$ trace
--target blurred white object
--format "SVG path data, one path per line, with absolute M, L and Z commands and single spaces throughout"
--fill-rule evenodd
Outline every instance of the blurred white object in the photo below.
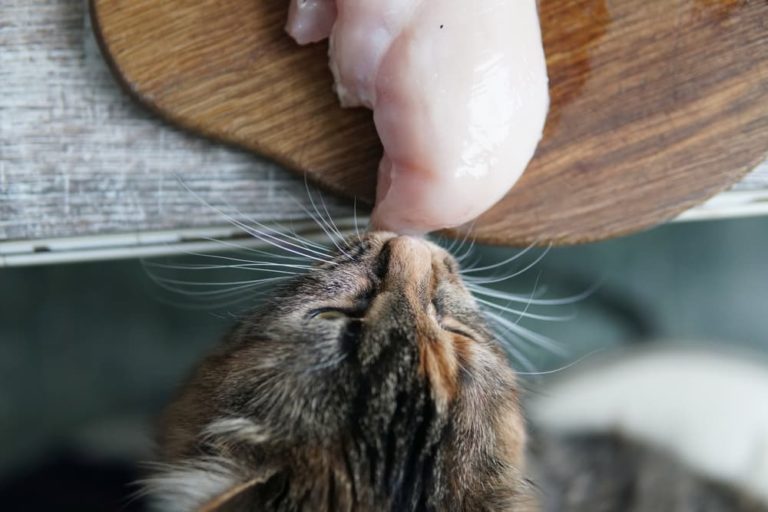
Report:
M 338 95 L 343 106 L 365 106 L 374 110 L 374 119 L 385 153 L 378 170 L 377 198 L 372 220 L 374 227 L 406 233 L 419 233 L 465 224 L 491 207 L 505 195 L 526 168 L 540 140 L 549 104 L 547 71 L 535 0 L 486 0 L 481 6 L 462 0 L 335 0 L 336 20 L 329 28 L 328 20 L 334 10 L 334 0 L 293 0 L 287 30 L 299 42 L 316 41 L 329 34 L 331 39 L 330 58 Z
M 630 352 L 621 358 L 560 379 L 531 404 L 529 411 L 534 421 L 550 429 L 561 432 L 616 432 L 660 448 L 674 456 L 702 475 L 743 488 L 755 496 L 768 502 L 768 360 L 740 358 L 717 350 L 674 348 Z

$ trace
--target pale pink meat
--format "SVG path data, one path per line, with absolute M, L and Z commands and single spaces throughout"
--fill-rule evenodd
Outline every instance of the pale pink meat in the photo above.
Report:
M 329 37 L 333 25 L 337 16 L 335 0 L 292 0 L 290 7 L 286 29 L 299 44 L 306 44 L 319 41 Z
M 330 63 L 343 106 L 366 106 L 374 110 L 374 119 L 385 153 L 379 166 L 376 204 L 373 213 L 373 227 L 405 233 L 420 233 L 464 224 L 487 210 L 505 195 L 526 168 L 541 137 L 548 106 L 548 79 L 535 0 L 485 0 L 476 3 L 463 0 L 335 0 L 336 18 L 330 29 Z M 301 42 L 309 39 L 303 33 L 328 33 L 327 21 L 293 23 L 301 17 L 293 15 L 287 30 Z M 298 13 L 307 2 L 293 0 L 292 13 Z M 331 0 L 314 2 L 330 8 Z

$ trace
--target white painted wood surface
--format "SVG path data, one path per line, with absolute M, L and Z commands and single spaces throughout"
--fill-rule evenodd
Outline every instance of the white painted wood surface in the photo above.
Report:
M 226 238 L 233 234 L 220 213 L 204 202 L 220 207 L 238 217 L 273 221 L 304 220 L 308 217 L 297 199 L 305 196 L 305 182 L 259 157 L 200 139 L 169 126 L 135 104 L 118 88 L 102 59 L 90 29 L 85 0 L 2 0 L 0 7 L 0 266 L 136 256 L 187 250 L 188 244 L 205 245 L 207 237 Z M 700 219 L 768 212 L 768 166 L 766 162 L 730 191 L 683 215 L 682 219 Z M 348 226 L 352 208 L 326 196 L 333 217 Z

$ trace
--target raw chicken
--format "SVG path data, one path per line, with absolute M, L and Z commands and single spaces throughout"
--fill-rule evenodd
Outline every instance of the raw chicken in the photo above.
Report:
M 377 196 L 372 221 L 374 228 L 412 234 L 465 224 L 491 207 L 513 186 L 528 164 L 541 137 L 548 106 L 548 81 L 535 0 L 486 0 L 477 3 L 464 0 L 293 0 L 287 31 L 300 43 L 316 41 L 330 35 L 330 65 L 336 81 L 336 89 L 343 106 L 365 106 L 374 109 L 374 120 L 385 151 L 378 172 Z
M 335 0 L 293 0 L 290 4 L 287 28 L 292 37 L 300 44 L 306 44 L 319 41 L 329 37 L 337 15 Z

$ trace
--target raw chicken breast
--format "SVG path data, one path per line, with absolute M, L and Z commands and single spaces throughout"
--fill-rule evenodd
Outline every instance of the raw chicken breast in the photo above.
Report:
M 375 228 L 407 233 L 421 233 L 466 223 L 490 208 L 512 187 L 528 164 L 541 136 L 548 107 L 548 81 L 535 0 L 485 0 L 479 3 L 462 0 L 295 0 L 287 29 L 299 42 L 316 40 L 331 31 L 330 60 L 338 94 L 343 106 L 366 106 L 374 110 L 374 119 L 385 153 L 379 166 L 376 203 L 372 221 Z M 336 20 L 329 29 L 326 15 L 335 8 Z
M 323 40 L 329 36 L 337 15 L 335 0 L 292 0 L 289 10 L 287 29 L 293 38 L 300 44 L 306 44 Z

